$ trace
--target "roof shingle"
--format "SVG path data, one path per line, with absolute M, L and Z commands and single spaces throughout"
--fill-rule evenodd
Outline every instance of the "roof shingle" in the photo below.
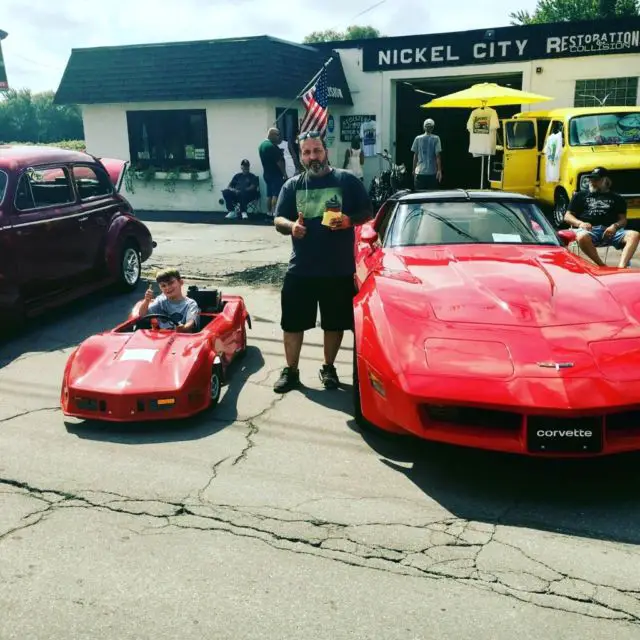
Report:
M 352 105 L 353 103 L 339 55 L 335 52 L 322 52 L 314 47 L 283 41 L 267 36 L 246 38 L 78 49 L 73 49 L 54 100 L 59 104 L 96 104 L 133 102 L 260 98 L 276 98 L 293 100 L 320 69 L 329 56 L 334 57 L 327 69 L 328 85 L 341 89 L 343 98 L 330 98 L 330 104 Z

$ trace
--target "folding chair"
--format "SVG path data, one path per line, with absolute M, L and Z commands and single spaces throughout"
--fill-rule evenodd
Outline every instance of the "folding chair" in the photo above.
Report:
M 247 214 L 256 214 L 260 213 L 260 206 L 261 198 L 260 191 L 258 190 L 256 198 L 247 205 L 246 210 Z M 240 204 L 236 202 L 234 209 L 237 214 L 240 214 Z

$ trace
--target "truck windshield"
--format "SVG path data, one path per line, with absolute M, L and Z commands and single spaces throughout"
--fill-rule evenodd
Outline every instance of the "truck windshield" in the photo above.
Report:
M 569 145 L 576 146 L 615 145 L 640 143 L 640 111 L 633 112 L 594 114 L 578 116 L 571 119 L 569 127 Z

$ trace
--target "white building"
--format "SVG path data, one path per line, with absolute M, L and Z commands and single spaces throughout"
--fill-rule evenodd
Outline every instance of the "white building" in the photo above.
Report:
M 397 161 L 412 166 L 411 144 L 426 117 L 433 117 L 443 144 L 444 186 L 460 187 L 477 186 L 478 160 L 468 155 L 467 109 L 425 109 L 420 106 L 433 97 L 457 91 L 479 82 L 493 82 L 552 97 L 554 101 L 522 107 L 526 109 L 599 105 L 637 105 L 640 70 L 640 18 L 606 22 L 566 23 L 320 44 L 312 46 L 293 44 L 269 37 L 73 50 L 56 96 L 57 102 L 82 104 L 87 150 L 98 156 L 130 159 L 140 177 L 129 181 L 127 194 L 135 208 L 148 210 L 219 211 L 221 192 L 246 157 L 263 182 L 257 149 L 267 130 L 289 105 L 278 125 L 291 139 L 305 111 L 297 97 L 328 59 L 329 109 L 332 119 L 327 140 L 332 164 L 341 166 L 351 136 L 363 122 L 376 122 L 376 152 L 387 148 Z M 374 154 L 365 161 L 365 184 L 386 164 Z M 517 106 L 496 109 L 503 118 L 522 109 Z

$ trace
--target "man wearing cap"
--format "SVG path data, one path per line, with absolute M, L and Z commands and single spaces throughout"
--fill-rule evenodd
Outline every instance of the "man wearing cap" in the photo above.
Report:
M 234 175 L 227 188 L 222 191 L 222 193 L 228 213 L 225 219 L 234 219 L 238 217 L 235 207 L 239 204 L 241 215 L 243 219 L 248 219 L 247 206 L 259 197 L 259 180 L 257 176 L 250 171 L 250 161 L 244 158 L 241 162 L 241 172 Z
M 625 229 L 626 223 L 627 204 L 623 197 L 611 190 L 611 180 L 605 167 L 596 167 L 589 175 L 590 186 L 588 191 L 579 191 L 574 195 L 564 216 L 564 221 L 577 229 L 577 241 L 579 246 L 590 259 L 599 266 L 605 266 L 597 251 L 596 246 L 612 246 L 622 251 L 618 268 L 628 267 L 640 241 L 640 232 Z
M 423 126 L 425 133 L 416 137 L 412 145 L 413 159 L 413 171 L 415 183 L 415 190 L 433 190 L 437 189 L 442 179 L 441 154 L 442 150 L 441 141 L 438 135 L 433 134 L 435 124 L 433 119 L 429 118 L 424 121 Z

